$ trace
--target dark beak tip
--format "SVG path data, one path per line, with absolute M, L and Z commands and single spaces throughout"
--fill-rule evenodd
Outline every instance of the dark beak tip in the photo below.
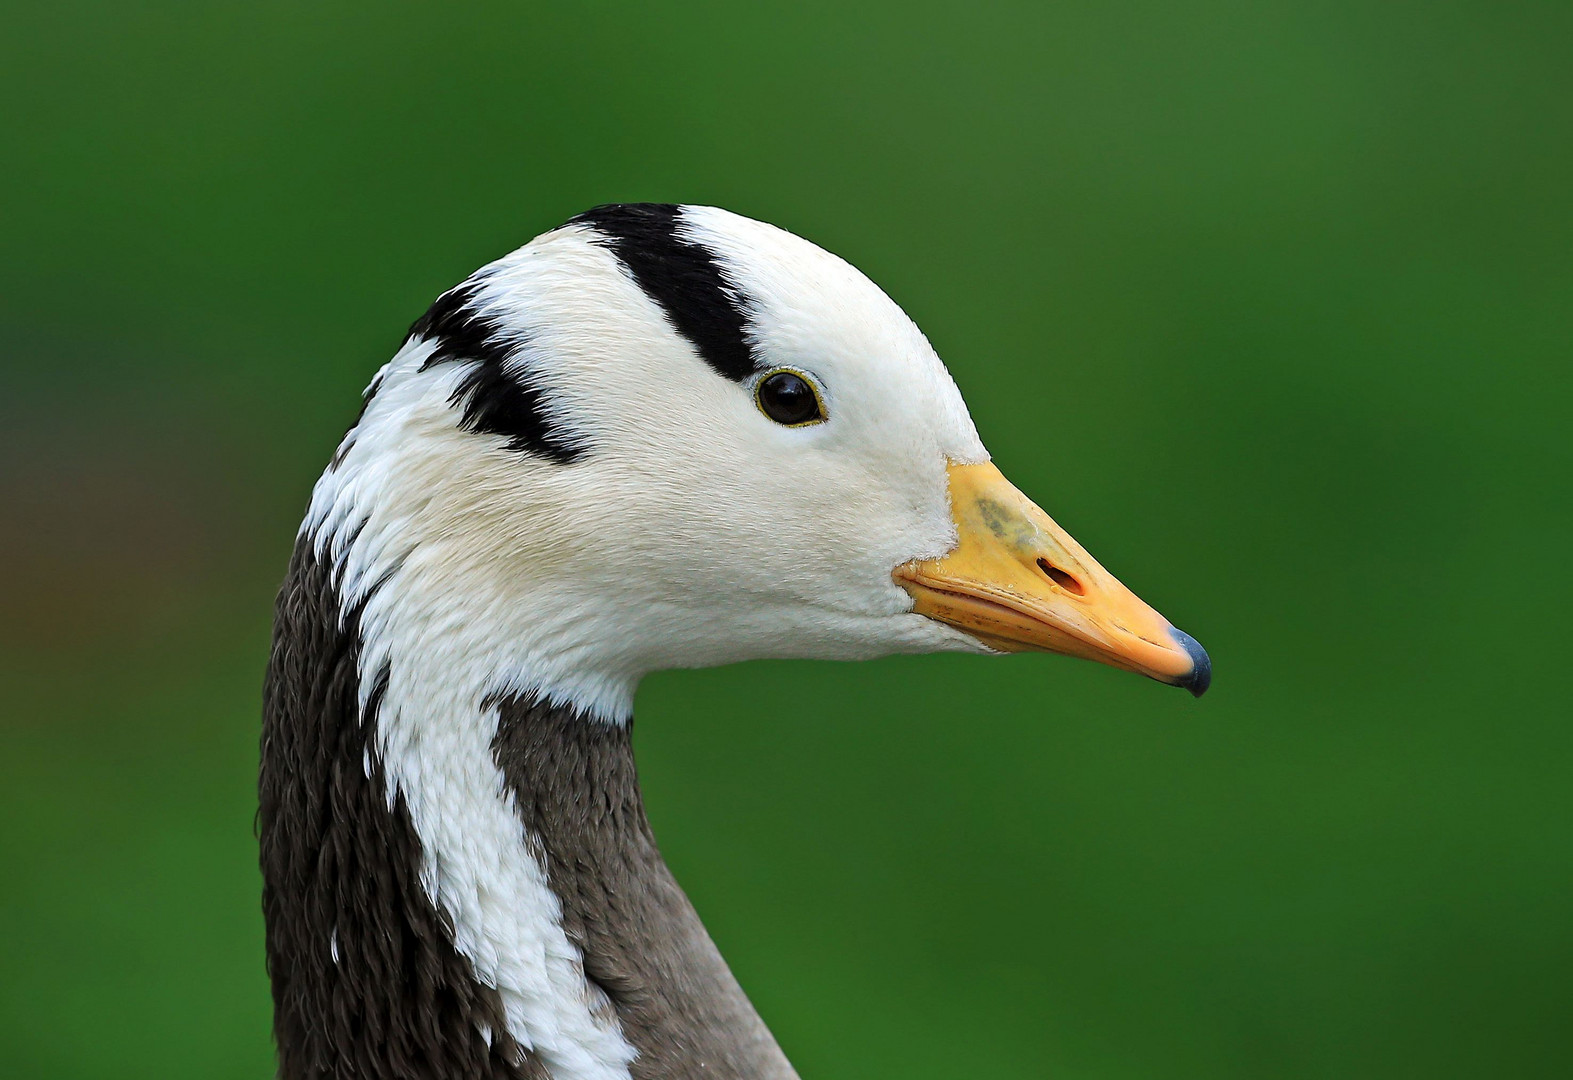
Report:
M 1185 650 L 1191 659 L 1193 666 L 1190 674 L 1180 680 L 1175 684 L 1190 690 L 1194 697 L 1201 697 L 1210 686 L 1212 675 L 1212 667 L 1210 658 L 1204 648 L 1191 636 L 1171 627 L 1170 632 L 1176 643 Z

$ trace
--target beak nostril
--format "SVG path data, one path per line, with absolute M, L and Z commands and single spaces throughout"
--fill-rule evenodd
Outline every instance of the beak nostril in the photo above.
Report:
M 1045 558 L 1038 558 L 1037 563 L 1038 567 L 1059 587 L 1077 596 L 1085 596 L 1085 590 L 1077 578 L 1052 564 Z

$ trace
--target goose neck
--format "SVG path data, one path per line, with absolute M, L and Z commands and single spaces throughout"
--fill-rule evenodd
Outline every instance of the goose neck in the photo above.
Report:
M 441 620 L 401 626 L 398 606 L 379 594 L 398 585 L 392 576 L 348 604 L 340 594 L 343 572 L 303 537 L 282 590 L 265 698 L 260 821 L 268 939 L 281 1077 L 440 1075 L 565 1080 L 619 1080 L 694 1075 L 789 1078 L 795 1075 L 722 960 L 659 854 L 643 808 L 627 722 L 609 721 L 503 678 L 481 678 L 443 636 Z

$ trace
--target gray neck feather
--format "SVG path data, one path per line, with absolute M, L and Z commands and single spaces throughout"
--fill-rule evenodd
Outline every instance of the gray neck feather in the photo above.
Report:
M 569 709 L 513 699 L 498 701 L 500 722 L 493 752 L 511 787 L 527 834 L 539 841 L 551 886 L 562 902 L 564 929 L 583 952 L 585 974 L 614 1003 L 625 1037 L 640 1052 L 631 1071 L 637 1077 L 795 1078 L 795 1074 L 731 973 L 660 855 L 643 808 L 631 745 L 631 725 L 614 726 L 585 717 Z
M 304 541 L 298 544 L 279 600 L 265 692 L 259 820 L 269 972 L 273 985 L 280 1077 L 286 1080 L 390 1080 L 394 1078 L 551 1080 L 547 1066 L 508 1036 L 497 991 L 481 982 L 453 943 L 453 926 L 420 885 L 422 846 L 401 792 L 390 801 L 374 735 L 381 695 L 375 688 L 363 717 L 359 707 L 360 611 L 341 611 L 333 572 Z M 531 699 L 495 698 L 499 721 L 491 751 L 513 794 L 522 828 L 561 904 L 562 929 L 582 953 L 585 978 L 604 994 L 637 1056 L 628 1070 L 635 1080 L 704 1076 L 730 1080 L 795 1080 L 796 1075 L 730 972 L 661 858 L 644 812 L 628 729 Z

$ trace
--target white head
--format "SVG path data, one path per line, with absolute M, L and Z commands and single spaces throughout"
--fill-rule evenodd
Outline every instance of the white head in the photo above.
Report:
M 788 232 L 714 208 L 631 205 L 596 209 L 491 264 L 439 300 L 368 389 L 365 411 L 316 489 L 305 529 L 343 568 L 346 604 L 369 597 L 362 619 L 412 650 L 438 650 L 497 689 L 535 690 L 613 719 L 627 713 L 637 681 L 648 671 L 764 657 L 864 658 L 895 652 L 1030 647 L 1109 652 L 1095 630 L 1060 616 L 1055 637 L 1031 640 L 1000 622 L 1000 602 L 1056 588 L 1055 568 L 1077 588 L 1049 598 L 1058 603 L 1119 586 L 1037 510 L 1041 523 L 991 480 L 978 506 L 1004 507 L 1032 528 L 1013 540 L 1039 584 L 945 587 L 946 560 L 966 548 L 957 477 L 997 477 L 952 379 L 922 333 L 893 301 L 851 265 Z M 1182 643 L 1177 661 L 1122 655 L 1113 661 L 1179 682 L 1196 666 Z M 806 380 L 820 402 L 812 423 L 787 424 L 781 394 L 803 387 L 778 371 Z M 964 600 L 993 604 L 992 621 L 955 609 Z M 907 566 L 929 567 L 928 580 L 892 575 Z

